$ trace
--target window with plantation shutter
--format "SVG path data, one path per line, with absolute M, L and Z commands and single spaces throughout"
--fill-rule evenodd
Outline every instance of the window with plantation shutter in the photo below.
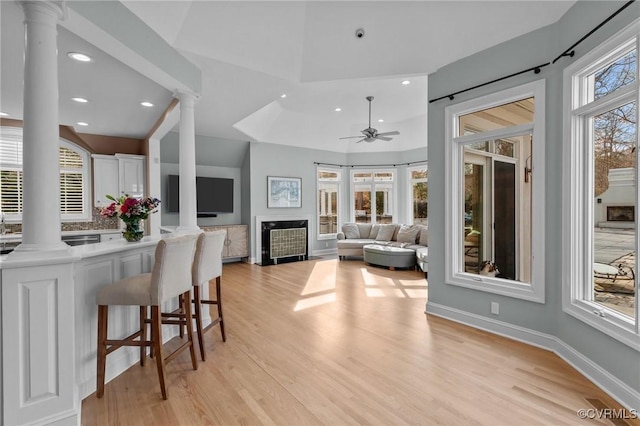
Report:
M 60 138 L 59 160 L 60 172 L 60 212 L 62 221 L 79 221 L 91 219 L 89 204 L 89 154 L 82 149 Z M 18 222 L 22 220 L 23 204 L 22 147 L 22 128 L 0 127 L 0 209 L 5 215 L 7 222 Z

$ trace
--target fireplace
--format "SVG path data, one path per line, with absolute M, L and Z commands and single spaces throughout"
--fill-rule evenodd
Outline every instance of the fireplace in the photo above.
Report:
M 308 259 L 308 220 L 273 220 L 271 221 L 262 221 L 260 226 L 261 242 L 261 265 L 273 265 L 275 264 Z
M 634 222 L 635 218 L 635 206 L 631 205 L 632 206 L 607 206 L 607 221 L 611 221 L 615 222 L 619 221 L 630 222 Z

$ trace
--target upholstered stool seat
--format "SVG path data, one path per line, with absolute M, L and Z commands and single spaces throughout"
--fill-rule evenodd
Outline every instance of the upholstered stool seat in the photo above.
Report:
M 106 355 L 123 346 L 140 346 L 140 364 L 144 365 L 146 354 L 146 347 L 150 347 L 155 356 L 159 380 L 163 399 L 167 399 L 167 394 L 164 376 L 164 359 L 162 351 L 162 331 L 160 305 L 167 300 L 180 296 L 184 302 L 182 307 L 187 318 L 191 317 L 190 291 L 192 284 L 191 269 L 194 257 L 197 234 L 178 237 L 170 237 L 159 241 L 155 251 L 155 261 L 152 272 L 125 278 L 100 289 L 95 297 L 98 308 L 97 359 L 97 397 L 101 398 L 104 394 L 106 363 Z M 139 306 L 139 329 L 124 339 L 108 339 L 108 308 L 113 305 L 126 306 Z M 191 321 L 182 321 L 187 327 L 187 341 L 166 358 L 167 362 L 184 349 L 190 349 L 193 370 L 197 369 Z M 151 323 L 151 339 L 147 339 L 146 323 Z M 147 309 L 151 306 L 151 319 L 147 320 Z

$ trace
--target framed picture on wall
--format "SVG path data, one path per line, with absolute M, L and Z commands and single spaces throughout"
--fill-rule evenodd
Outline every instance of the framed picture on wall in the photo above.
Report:
M 280 177 L 268 176 L 268 189 L 267 193 L 268 199 L 268 208 L 301 208 L 301 178 L 289 177 Z

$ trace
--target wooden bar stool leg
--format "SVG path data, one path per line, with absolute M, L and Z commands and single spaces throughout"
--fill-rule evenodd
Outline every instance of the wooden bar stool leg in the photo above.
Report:
M 165 381 L 164 368 L 164 358 L 162 352 L 162 347 L 161 314 L 159 306 L 151 306 L 151 322 L 152 346 L 154 350 L 154 354 L 156 359 L 156 363 L 161 390 L 162 398 L 166 400 L 168 398 Z
M 222 310 L 221 287 L 221 278 L 219 275 L 216 279 L 216 294 L 217 302 L 218 316 L 220 319 L 220 326 L 223 342 L 226 342 L 226 336 L 225 332 L 224 325 Z
M 199 343 L 199 347 L 202 361 L 205 361 L 205 353 L 203 337 L 202 314 L 201 303 L 200 286 L 198 285 L 193 286 L 194 298 L 194 304 L 196 324 L 196 328 L 197 336 Z
M 184 313 L 183 302 L 183 295 L 179 295 L 178 298 L 178 302 L 179 310 L 182 312 L 180 313 Z M 179 335 L 181 339 L 184 337 L 184 328 L 181 324 L 179 327 Z
M 189 292 L 184 293 L 182 298 L 183 302 L 183 311 L 185 314 L 185 318 L 187 333 L 188 337 L 190 354 L 192 362 L 192 366 L 194 370 L 197 370 L 197 363 L 194 344 L 193 339 L 193 324 L 191 307 L 191 303 L 190 290 Z
M 147 315 L 147 306 L 140 306 L 140 319 L 139 317 L 140 323 L 141 335 L 140 340 L 141 344 L 140 349 L 140 365 L 143 366 L 145 365 L 146 353 L 146 346 L 144 343 L 147 339 L 147 327 L 146 323 Z
M 108 313 L 108 306 L 100 305 L 98 308 L 98 325 L 97 348 L 97 389 L 96 394 L 97 398 L 101 398 L 104 394 L 105 378 L 106 363 L 107 349 L 106 345 L 107 335 Z

